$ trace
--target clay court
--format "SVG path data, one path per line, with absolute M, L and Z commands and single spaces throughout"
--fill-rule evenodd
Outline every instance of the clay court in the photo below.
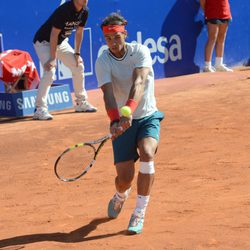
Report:
M 96 139 L 108 133 L 108 124 L 100 90 L 89 91 L 89 98 L 99 109 L 98 114 L 75 113 L 71 110 L 56 113 L 53 121 L 34 121 L 30 118 L 20 119 L 0 118 L 0 153 L 1 157 L 0 194 L 0 249 L 30 249 L 35 250 L 92 249 L 96 250 L 131 249 L 200 250 L 204 249 L 235 250 L 250 250 L 250 90 L 250 69 L 244 68 L 231 73 L 198 74 L 156 81 L 156 93 L 159 109 L 165 113 L 166 117 L 162 123 L 160 145 L 156 159 L 156 178 L 148 209 L 143 234 L 129 237 L 126 233 L 128 221 L 135 204 L 136 186 L 134 182 L 131 195 L 118 219 L 109 221 L 106 214 L 107 204 L 114 192 L 114 184 L 115 171 L 112 161 L 111 142 L 107 143 L 100 154 L 97 162 L 88 174 L 78 181 L 71 183 L 63 183 L 56 179 L 53 172 L 53 164 L 58 155 L 68 146 L 83 141 Z

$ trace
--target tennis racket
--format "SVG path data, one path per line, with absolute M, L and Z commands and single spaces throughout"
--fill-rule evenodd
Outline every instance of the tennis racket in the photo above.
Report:
M 54 171 L 57 178 L 62 181 L 67 182 L 71 182 L 76 180 L 80 178 L 88 172 L 95 162 L 98 154 L 105 143 L 111 138 L 111 133 L 99 139 L 94 141 L 86 142 L 79 143 L 73 146 L 66 149 L 57 159 L 54 166 Z M 99 144 L 99 146 L 95 147 L 96 144 Z

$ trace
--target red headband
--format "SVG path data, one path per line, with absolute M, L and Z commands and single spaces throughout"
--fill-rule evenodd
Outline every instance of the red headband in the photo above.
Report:
M 106 34 L 114 33 L 119 32 L 123 32 L 125 31 L 125 27 L 121 25 L 107 25 L 109 26 L 104 26 L 103 29 L 103 33 Z

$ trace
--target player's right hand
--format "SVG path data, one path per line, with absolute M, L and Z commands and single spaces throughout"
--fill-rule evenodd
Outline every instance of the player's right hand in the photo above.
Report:
M 119 122 L 117 122 L 113 123 L 110 127 L 110 132 L 112 136 L 111 139 L 113 140 L 115 139 L 124 132 L 122 127 L 120 126 Z
M 128 116 L 130 117 L 123 117 L 125 116 L 120 117 L 120 121 L 119 124 L 122 128 L 124 133 L 128 128 L 130 128 L 132 124 L 132 115 Z

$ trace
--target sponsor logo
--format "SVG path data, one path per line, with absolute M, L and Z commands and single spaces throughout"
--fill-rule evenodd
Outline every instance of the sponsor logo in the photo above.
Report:
M 180 37 L 176 34 L 174 34 L 168 38 L 163 36 L 159 37 L 156 41 L 152 38 L 148 38 L 144 40 L 143 41 L 142 32 L 138 30 L 137 35 L 137 40 L 135 41 L 130 42 L 132 43 L 136 43 L 136 42 L 144 45 L 148 47 L 151 53 L 151 56 L 154 64 L 157 62 L 163 64 L 169 61 L 170 61 L 174 62 L 178 60 L 182 60 L 182 50 L 181 41 Z M 107 49 L 107 45 L 103 45 L 99 50 L 98 53 L 98 58 L 103 52 L 103 51 Z
M 0 110 L 3 110 L 10 111 L 12 107 L 11 102 L 12 101 L 6 100 L 0 100 Z
M 53 105 L 67 103 L 70 101 L 69 93 L 66 91 L 62 91 L 64 92 L 57 92 L 49 94 L 48 97 L 47 101 L 49 105 Z M 18 98 L 16 100 L 18 109 L 21 110 L 26 109 L 35 108 L 35 104 L 36 98 L 35 96 L 28 96 L 30 97 Z
M 73 21 L 71 22 L 66 22 L 65 25 L 68 26 L 78 26 L 80 23 L 80 21 Z

